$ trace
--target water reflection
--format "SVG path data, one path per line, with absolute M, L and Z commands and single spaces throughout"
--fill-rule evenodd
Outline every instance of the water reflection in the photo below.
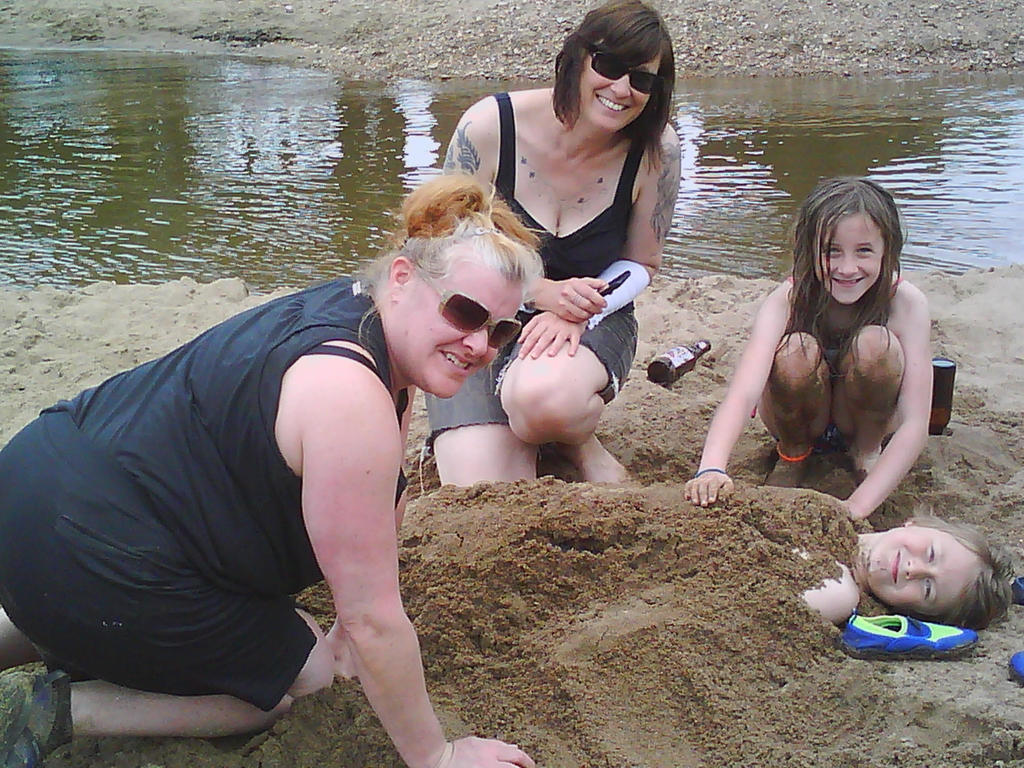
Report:
M 434 88 L 428 83 L 422 81 L 405 79 L 398 82 L 394 89 L 396 109 L 404 118 L 403 170 L 401 176 L 406 188 L 411 189 L 436 174 L 436 168 L 440 165 L 438 154 L 441 144 L 432 134 L 439 122 L 431 110 L 434 100 Z
M 325 73 L 235 59 L 131 54 L 0 51 L 0 283 L 69 285 L 91 280 L 155 281 L 189 275 L 202 280 L 239 275 L 258 288 L 297 285 L 347 272 L 376 253 L 384 241 L 385 215 L 406 191 L 434 173 L 458 116 L 468 105 L 496 87 L 493 83 L 433 84 L 409 79 L 385 86 L 340 82 Z M 888 186 L 903 206 L 909 232 L 907 265 L 952 270 L 1024 260 L 1017 224 L 1024 216 L 1024 76 L 1017 74 L 875 80 L 685 80 L 677 95 L 675 123 L 683 142 L 683 180 L 666 257 L 666 272 L 675 276 L 714 272 L 778 277 L 787 269 L 787 234 L 795 206 L 822 175 L 866 174 Z
M 686 82 L 678 100 L 682 111 L 702 115 L 697 129 L 679 131 L 699 147 L 693 205 L 677 212 L 677 229 L 669 253 L 674 267 L 751 274 L 780 273 L 788 267 L 787 239 L 794 209 L 824 175 L 867 175 L 889 188 L 900 202 L 909 235 L 904 264 L 909 268 L 937 268 L 952 271 L 1024 260 L 1024 248 L 1016 235 L 1024 212 L 1024 195 L 1019 191 L 1024 169 L 1024 79 L 1019 75 L 973 75 L 950 78 L 707 81 Z

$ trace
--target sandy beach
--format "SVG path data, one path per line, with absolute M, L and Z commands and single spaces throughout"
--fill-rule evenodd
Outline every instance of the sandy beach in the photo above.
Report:
M 720 508 L 700 511 L 682 501 L 682 483 L 694 472 L 708 418 L 722 395 L 758 300 L 771 282 L 722 276 L 657 283 L 637 302 L 642 334 L 634 373 L 598 433 L 626 464 L 636 481 L 625 488 L 600 487 L 549 477 L 527 484 L 438 490 L 433 462 L 417 460 L 426 420 L 418 400 L 408 454 L 413 496 L 401 538 L 403 595 L 421 636 L 430 690 L 451 734 L 496 734 L 519 742 L 545 766 L 903 766 L 1024 765 L 1024 709 L 1020 688 L 1006 677 L 1008 656 L 1024 647 L 1024 608 L 985 632 L 974 655 L 961 661 L 872 663 L 848 658 L 834 647 L 838 631 L 808 611 L 795 595 L 833 572 L 835 559 L 845 559 L 855 532 L 829 493 L 845 496 L 853 486 L 848 468 L 836 457 L 815 457 L 806 490 L 764 487 L 773 447 L 761 425 L 753 421 L 737 445 L 732 467 L 740 487 L 735 500 Z M 977 524 L 999 540 L 1019 547 L 1024 538 L 1021 414 L 1024 409 L 1024 344 L 1015 324 L 1017 298 L 1024 289 L 1024 265 L 953 276 L 936 273 L 910 275 L 932 301 L 934 350 L 959 361 L 953 416 L 946 435 L 932 437 L 911 473 L 870 523 L 881 528 L 899 522 L 919 504 Z M 122 369 L 167 351 L 209 325 L 268 297 L 250 294 L 238 279 L 201 284 L 185 280 L 155 286 L 96 284 L 77 290 L 0 290 L 0 329 L 7 394 L 0 405 L 0 440 L 5 441 L 40 408 Z M 188 768 L 195 766 L 398 766 L 399 761 L 356 686 L 340 683 L 300 705 L 268 733 L 244 740 L 79 739 L 52 757 L 47 765 Z M 642 364 L 664 347 L 703 337 L 714 345 L 696 369 L 667 390 L 645 381 Z M 311 589 L 300 598 L 326 625 L 333 618 L 323 589 Z
M 805 491 L 763 486 L 774 452 L 761 423 L 753 420 L 736 447 L 730 468 L 739 486 L 733 501 L 702 511 L 682 501 L 682 487 L 696 466 L 708 421 L 725 390 L 758 302 L 772 282 L 727 276 L 656 282 L 636 303 L 642 335 L 632 377 L 598 429 L 601 439 L 627 465 L 634 482 L 621 488 L 587 485 L 563 473 L 531 483 L 439 489 L 435 468 L 418 456 L 427 425 L 418 399 L 407 457 L 413 497 L 401 536 L 402 594 L 420 635 L 430 692 L 451 737 L 472 733 L 518 742 L 545 768 L 736 766 L 910 767 L 1024 766 L 1024 692 L 1006 676 L 1009 655 L 1024 648 L 1024 608 L 984 632 L 974 655 L 956 662 L 868 662 L 851 659 L 835 648 L 838 631 L 806 609 L 796 595 L 835 572 L 835 560 L 847 558 L 856 531 L 897 525 L 921 505 L 975 524 L 1019 552 L 1024 539 L 1024 341 L 1018 327 L 1024 264 L 963 274 L 911 273 L 906 277 L 930 297 L 933 351 L 958 361 L 953 417 L 945 435 L 933 437 L 901 486 L 867 524 L 849 524 L 834 500 L 851 492 L 853 480 L 841 457 L 813 457 Z M 581 18 L 589 3 L 530 0 L 470 0 L 464 3 L 218 0 L 122 2 L 118 0 L 0 1 L 0 46 L 52 46 L 240 53 L 280 58 L 361 78 L 545 78 L 561 36 Z M 672 28 L 680 74 L 877 75 L 1024 67 L 1024 5 L 989 0 L 890 4 L 878 0 L 734 2 L 658 2 Z M 48 405 L 123 369 L 160 355 L 220 320 L 267 299 L 234 279 L 205 284 L 184 280 L 158 285 L 93 284 L 76 290 L 0 290 L 0 445 Z M 163 768 L 397 766 L 401 763 L 356 685 L 340 683 L 304 701 L 266 734 L 228 739 L 79 739 L 46 761 L 49 767 Z M 667 390 L 645 381 L 644 366 L 656 352 L 703 337 L 714 345 L 695 370 Z M 327 595 L 315 587 L 299 597 L 323 624 L 333 620 Z

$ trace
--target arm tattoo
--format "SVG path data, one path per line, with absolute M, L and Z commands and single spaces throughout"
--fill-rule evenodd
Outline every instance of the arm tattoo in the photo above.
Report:
M 679 186 L 680 164 L 680 149 L 673 145 L 662 145 L 661 161 L 662 169 L 657 182 L 657 197 L 651 219 L 651 225 L 660 244 L 664 243 L 670 228 Z
M 467 135 L 466 131 L 471 123 L 467 122 L 466 124 L 457 128 L 456 133 L 449 145 L 444 162 L 444 171 L 459 170 L 474 176 L 480 168 L 481 162 L 477 150 Z

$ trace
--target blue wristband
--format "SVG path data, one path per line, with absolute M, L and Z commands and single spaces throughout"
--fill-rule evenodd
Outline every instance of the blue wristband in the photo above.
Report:
M 728 476 L 726 472 L 722 469 L 714 467 L 709 467 L 699 471 L 694 475 L 694 479 L 696 479 L 707 473 L 719 473 Z

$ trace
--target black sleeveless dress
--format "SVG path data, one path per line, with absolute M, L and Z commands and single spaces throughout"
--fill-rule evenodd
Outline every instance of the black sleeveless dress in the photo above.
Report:
M 288 468 L 276 445 L 274 429 L 283 374 L 301 355 L 340 349 L 320 346 L 328 340 L 350 340 L 369 351 L 383 386 L 390 389 L 390 369 L 383 332 L 369 297 L 353 293 L 351 280 L 338 280 L 274 300 L 229 319 L 163 357 L 124 372 L 44 411 L 0 452 L 0 602 L 14 623 L 42 648 L 50 663 L 137 689 L 180 694 L 229 693 L 268 710 L 277 704 L 306 660 L 315 640 L 288 596 L 323 579 L 305 529 L 301 509 L 301 480 Z

